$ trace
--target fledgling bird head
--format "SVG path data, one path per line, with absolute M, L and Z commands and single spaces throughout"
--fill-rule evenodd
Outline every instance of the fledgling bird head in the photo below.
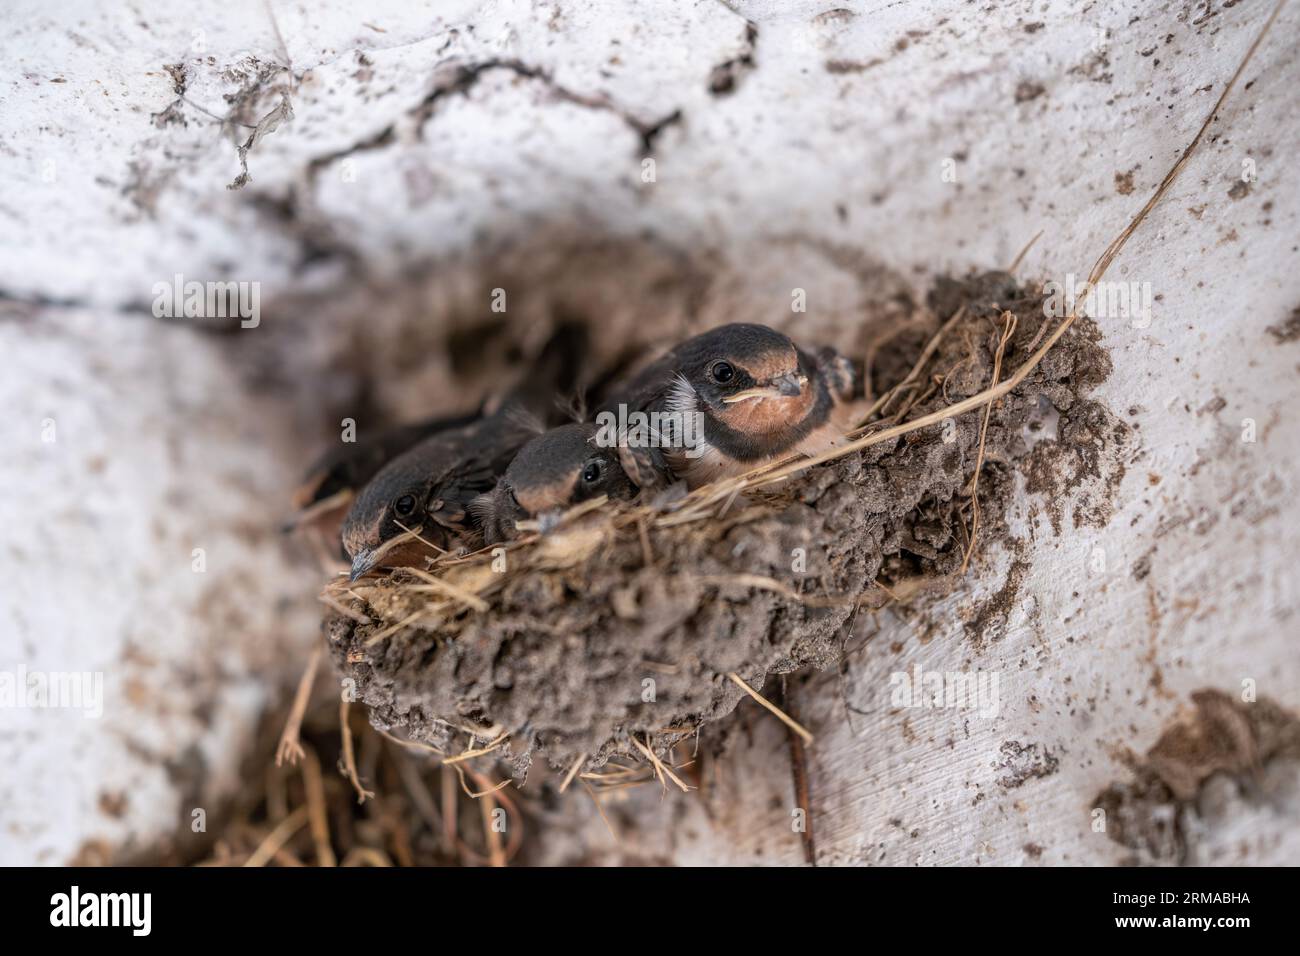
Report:
M 549 430 L 523 446 L 493 490 L 479 497 L 471 506 L 471 510 L 489 545 L 517 536 L 516 522 L 525 518 L 548 515 L 601 495 L 617 498 L 629 498 L 637 491 L 619 464 L 616 448 L 599 447 L 595 441 L 597 430 L 591 423 L 573 423 Z
M 777 330 L 754 324 L 732 324 L 706 332 L 677 346 L 658 366 L 672 369 L 671 381 L 651 403 L 650 409 L 695 416 L 695 437 L 682 434 L 663 455 L 668 471 L 692 487 L 744 472 L 757 465 L 793 453 L 816 455 L 844 441 L 844 429 L 839 413 L 857 389 L 853 364 L 828 347 L 810 355 Z M 680 417 L 671 427 L 685 429 L 692 420 Z M 638 455 L 628 452 L 635 466 Z M 640 471 L 631 467 L 628 472 L 640 476 Z
M 455 538 L 477 534 L 468 512 L 473 498 L 492 489 L 522 446 L 544 430 L 539 420 L 525 409 L 512 402 L 497 411 L 460 428 L 439 432 L 387 463 L 360 492 L 344 520 L 340 538 L 352 564 L 351 575 L 354 580 L 378 566 L 393 567 L 413 564 L 437 551 L 449 550 Z
M 732 430 L 756 436 L 779 431 L 805 418 L 818 400 L 818 389 L 812 386 L 817 370 L 786 335 L 758 324 L 731 324 L 711 330 L 683 343 L 677 350 L 679 382 L 693 392 L 691 405 Z M 678 403 L 686 396 L 677 394 Z
M 492 487 L 518 449 L 540 428 L 525 416 L 507 410 L 479 420 L 467 426 L 434 435 L 389 462 L 361 490 L 343 522 L 341 540 L 352 563 L 351 576 L 354 580 L 376 567 L 409 565 L 450 548 L 454 537 L 474 532 L 467 511 L 472 498 Z
M 449 456 L 455 453 L 453 448 L 440 449 L 436 438 L 396 458 L 377 473 L 358 495 L 343 522 L 341 536 L 344 549 L 352 563 L 351 576 L 354 580 L 376 566 L 407 564 L 432 552 L 419 538 L 445 549 L 458 525 L 458 516 L 437 493 L 444 473 L 437 463 L 440 451 Z
M 492 489 L 522 446 L 544 430 L 546 423 L 560 414 L 555 400 L 580 380 L 588 345 L 587 327 L 574 322 L 560 322 L 520 381 L 490 413 L 477 414 L 461 422 L 450 421 L 398 447 L 385 448 L 384 465 L 361 488 L 342 523 L 341 540 L 352 563 L 353 580 L 375 567 L 407 565 L 429 556 L 433 549 L 448 549 L 455 538 L 477 534 L 468 511 L 474 498 Z

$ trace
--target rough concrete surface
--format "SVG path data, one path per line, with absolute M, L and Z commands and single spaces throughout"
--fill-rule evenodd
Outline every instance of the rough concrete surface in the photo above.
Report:
M 727 320 L 780 321 L 810 342 L 833 339 L 866 351 L 879 325 L 905 315 L 939 276 L 1004 267 L 1042 229 L 1018 273 L 1032 282 L 1080 277 L 1178 158 L 1270 10 L 1264 2 L 621 3 L 273 3 L 11 4 L 0 49 L 0 337 L 5 355 L 0 563 L 5 579 L 0 671 L 102 671 L 104 714 L 0 709 L 0 863 L 124 858 L 158 844 L 231 791 L 257 715 L 295 679 L 319 625 L 319 568 L 275 533 L 300 468 L 349 414 L 361 424 L 471 406 L 500 375 L 515 336 L 539 337 L 560 311 L 588 318 L 608 355 Z M 787 679 L 786 702 L 815 736 L 809 768 L 818 863 L 1031 865 L 1129 862 L 1134 850 L 1095 825 L 1098 795 L 1133 782 L 1133 760 L 1198 711 L 1191 693 L 1207 689 L 1300 709 L 1294 560 L 1300 549 L 1296 488 L 1300 198 L 1295 172 L 1298 5 L 1289 5 L 1183 177 L 1118 259 L 1109 279 L 1150 285 L 1150 321 L 1096 316 L 1114 370 L 1094 396 L 1129 428 L 1122 481 L 1096 488 L 1083 458 L 1063 485 L 1060 466 L 1017 468 L 1004 543 L 980 552 L 961 587 L 857 617 L 841 664 Z M 635 791 L 608 810 L 624 841 L 617 848 L 589 804 L 568 802 L 537 860 L 800 863 L 784 728 L 747 703 L 722 735 L 708 796 Z M 1200 793 L 1194 858 L 1295 864 L 1296 790 L 1269 776 L 1265 799 L 1239 799 L 1221 774 Z M 154 285 L 175 277 L 261 283 L 260 324 L 153 317 Z M 998 714 L 891 704 L 891 674 L 922 670 L 998 674 Z M 504 325 L 486 307 L 498 286 L 511 296 Z M 808 313 L 791 316 L 793 289 L 807 291 Z

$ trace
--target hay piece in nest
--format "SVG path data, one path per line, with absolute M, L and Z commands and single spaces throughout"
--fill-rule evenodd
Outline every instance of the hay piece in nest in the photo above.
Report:
M 584 769 L 597 769 L 616 753 L 643 764 L 645 746 L 662 757 L 672 738 L 662 728 L 692 728 L 730 713 L 747 694 L 729 675 L 735 673 L 757 691 L 769 676 L 837 662 L 857 596 L 870 595 L 885 567 L 884 587 L 901 578 L 937 578 L 960 570 L 967 535 L 970 486 L 984 415 L 973 410 L 943 426 L 928 427 L 819 465 L 757 490 L 719 488 L 678 503 L 670 521 L 637 504 L 609 503 L 547 534 L 532 536 L 505 552 L 504 568 L 491 552 L 433 562 L 429 573 L 446 579 L 447 589 L 423 588 L 420 575 L 398 570 L 358 591 L 365 601 L 351 608 L 374 623 L 330 610 L 325 621 L 333 657 L 370 709 L 372 722 L 456 752 L 466 747 L 459 725 L 501 727 L 511 736 L 495 753 L 522 776 L 536 751 L 562 772 L 588 754 Z M 988 388 L 1006 309 L 1017 318 L 1004 350 L 1004 375 L 1017 369 L 1044 335 L 1041 292 L 1020 287 L 1003 272 L 937 285 L 929 313 L 946 319 L 963 310 L 890 413 L 916 419 Z M 1027 451 L 1025 426 L 1040 414 L 1040 399 L 1056 406 L 1064 430 L 1073 414 L 1103 415 L 1114 427 L 1088 430 L 1096 460 L 1103 460 L 1123 428 L 1109 412 L 1082 396 L 1108 376 L 1111 365 L 1090 322 L 1081 318 L 1019 386 L 989 408 L 980 496 L 982 548 L 1005 536 L 1002 513 L 1015 485 L 1011 471 Z M 884 364 L 909 370 L 922 355 L 916 347 Z M 883 392 L 901 380 L 877 382 Z

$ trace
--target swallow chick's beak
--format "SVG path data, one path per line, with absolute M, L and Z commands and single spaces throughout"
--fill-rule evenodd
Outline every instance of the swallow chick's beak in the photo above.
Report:
M 772 380 L 772 385 L 776 387 L 779 395 L 789 397 L 799 396 L 802 392 L 803 387 L 807 385 L 807 379 L 804 375 L 797 373 L 787 373 Z
M 425 530 L 423 525 L 412 528 L 403 527 L 403 532 L 383 542 L 377 546 L 358 550 L 353 557 L 349 580 L 354 581 L 377 567 L 389 567 L 420 566 L 421 562 L 429 556 L 431 550 L 440 553 L 445 553 L 421 534 Z
M 806 376 L 796 373 L 788 373 L 772 379 L 768 386 L 751 388 L 723 398 L 724 404 L 732 404 L 748 400 L 799 396 L 807 382 Z
M 374 550 L 366 550 L 358 553 L 354 558 L 352 562 L 349 577 L 349 581 L 355 581 L 373 569 L 376 563 L 376 559 Z

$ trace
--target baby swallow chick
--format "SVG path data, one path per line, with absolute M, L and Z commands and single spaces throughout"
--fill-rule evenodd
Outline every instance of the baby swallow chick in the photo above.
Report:
M 448 551 L 454 538 L 475 532 L 469 510 L 474 499 L 491 490 L 524 444 L 544 430 L 542 424 L 513 406 L 469 424 L 433 435 L 385 465 L 361 491 L 344 520 L 341 535 L 344 548 L 351 562 L 351 579 L 357 579 L 374 568 L 410 565 L 434 554 L 429 546 Z
M 580 380 L 587 349 L 586 327 L 562 323 L 549 339 L 522 382 L 498 409 L 459 427 L 439 431 L 390 461 L 362 488 L 342 523 L 342 545 L 350 560 L 353 581 L 374 568 L 409 565 L 431 556 L 432 549 L 449 550 L 454 539 L 478 534 L 468 509 L 475 498 L 492 490 L 520 449 L 549 425 L 563 419 L 556 398 Z
M 855 375 L 850 361 L 829 347 L 810 355 L 782 333 L 759 324 L 729 324 L 684 341 L 639 374 L 619 396 L 607 403 L 601 413 L 630 415 L 634 412 L 650 413 L 657 437 L 672 433 L 669 441 L 627 442 L 620 454 L 627 474 L 639 486 L 653 485 L 665 469 L 692 488 L 740 473 L 795 452 L 814 456 L 842 442 L 844 432 L 834 413 L 854 395 Z
M 517 537 L 516 522 L 529 517 L 547 518 L 583 501 L 603 495 L 613 498 L 629 498 L 637 491 L 619 464 L 618 448 L 596 445 L 597 426 L 587 423 L 573 423 L 549 430 L 523 446 L 493 490 L 479 497 L 470 507 L 488 545 Z
M 343 520 L 357 492 L 388 462 L 425 439 L 437 433 L 465 426 L 474 421 L 481 414 L 476 412 L 458 417 L 440 418 L 391 428 L 351 443 L 342 443 L 324 454 L 313 463 L 291 500 L 296 512 L 285 525 L 285 531 L 306 527 L 319 528 L 327 537 L 337 540 Z

